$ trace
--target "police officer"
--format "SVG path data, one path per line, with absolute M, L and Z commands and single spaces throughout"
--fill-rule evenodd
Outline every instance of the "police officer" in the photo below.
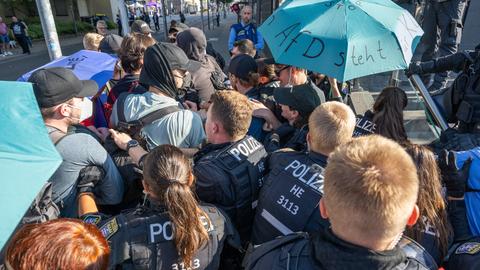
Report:
M 312 232 L 329 226 L 328 221 L 321 218 L 318 204 L 323 193 L 323 173 L 327 163 L 327 156 L 338 146 L 350 140 L 355 126 L 355 116 L 352 110 L 346 105 L 339 102 L 328 102 L 322 104 L 314 110 L 309 119 L 309 132 L 307 136 L 308 147 L 309 151 L 299 152 L 284 150 L 280 150 L 272 154 L 268 162 L 269 173 L 265 177 L 265 183 L 261 190 L 256 214 L 253 224 L 252 244 L 257 245 L 274 239 L 278 236 L 300 231 Z
M 432 95 L 444 112 L 446 120 L 451 123 L 459 123 L 458 128 L 458 132 L 466 135 L 459 135 L 452 131 L 445 132 L 441 139 L 441 146 L 450 150 L 468 150 L 480 144 L 479 134 L 480 132 L 480 43 L 473 51 L 466 51 L 424 62 L 419 62 L 411 63 L 407 71 L 407 75 L 416 74 L 425 74 L 450 70 L 460 73 L 450 87 L 443 89 Z
M 474 197 L 472 192 L 479 192 L 480 190 L 475 190 L 470 185 L 475 182 L 469 179 L 470 167 L 474 172 L 477 162 L 469 157 L 473 156 L 475 159 L 475 154 L 465 153 L 471 151 L 462 152 L 460 155 L 452 151 L 443 150 L 438 157 L 439 166 L 442 173 L 442 178 L 446 187 L 448 203 L 448 211 L 450 222 L 452 226 L 454 234 L 453 244 L 449 251 L 446 261 L 445 268 L 448 270 L 452 269 L 459 270 L 471 270 L 480 268 L 480 237 L 474 235 L 469 225 L 469 219 L 475 227 L 477 215 L 470 215 L 467 220 L 467 206 L 465 202 L 465 192 L 471 193 L 468 207 L 472 209 L 475 214 L 478 201 Z M 462 166 L 457 166 L 459 159 L 464 159 Z
M 330 219 L 331 227 L 311 234 L 292 234 L 266 243 L 257 248 L 247 260 L 247 269 L 303 269 L 411 269 L 429 269 L 418 258 L 423 258 L 417 249 L 410 249 L 406 253 L 399 244 L 405 226 L 413 226 L 420 215 L 416 203 L 419 184 L 414 163 L 402 147 L 393 141 L 376 135 L 358 137 L 339 147 L 330 155 L 325 172 L 324 193 L 319 206 L 322 217 Z M 435 263 L 430 269 L 437 269 Z
M 234 91 L 219 91 L 212 95 L 205 125 L 208 143 L 194 157 L 194 172 L 196 179 L 196 192 L 200 200 L 213 204 L 224 210 L 232 220 L 240 234 L 243 243 L 250 239 L 252 222 L 260 188 L 264 174 L 264 161 L 267 154 L 262 144 L 246 134 L 252 117 L 252 108 L 246 96 Z
M 228 218 L 214 206 L 198 203 L 191 188 L 194 182 L 190 160 L 177 148 L 170 145 L 162 145 L 155 148 L 146 155 L 139 145 L 126 134 L 113 131 L 112 136 L 119 147 L 128 151 L 134 160 L 143 166 L 145 200 L 142 205 L 134 209 L 127 210 L 112 218 L 106 219 L 99 214 L 94 204 L 90 204 L 92 193 L 82 192 L 79 199 L 80 213 L 86 223 L 96 224 L 111 246 L 110 267 L 126 269 L 218 269 L 220 262 L 220 257 L 226 238 L 235 237 L 236 232 L 230 224 Z
M 456 53 L 461 40 L 463 27 L 462 21 L 466 7 L 466 0 L 428 0 L 425 9 L 424 14 L 423 29 L 425 33 L 422 39 L 422 43 L 425 49 L 421 59 L 424 62 L 432 60 L 436 55 L 441 56 L 446 56 Z M 446 70 L 437 72 L 435 75 L 433 84 L 429 88 L 429 90 L 437 90 L 445 87 L 447 82 L 448 74 Z M 430 81 L 430 76 L 426 76 L 424 79 L 424 83 L 428 86 Z M 439 43 L 437 44 L 437 39 L 438 31 L 440 35 Z M 436 50 L 437 46 L 438 45 L 438 53 Z
M 230 53 L 234 46 L 234 42 L 243 39 L 247 39 L 251 40 L 254 44 L 257 51 L 257 56 L 263 48 L 264 44 L 263 38 L 257 28 L 254 22 L 252 22 L 252 7 L 247 5 L 242 8 L 241 13 L 241 18 L 242 18 L 241 22 L 232 25 L 230 29 L 230 33 L 228 43 L 228 48 Z

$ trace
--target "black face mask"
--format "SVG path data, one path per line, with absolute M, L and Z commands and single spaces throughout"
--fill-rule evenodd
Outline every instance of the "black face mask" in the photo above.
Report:
M 155 44 L 146 50 L 144 56 L 144 65 L 141 71 L 140 78 L 140 82 L 146 85 L 153 86 L 160 90 L 169 96 L 178 100 L 178 90 L 175 83 L 168 60 L 161 50 L 159 44 Z

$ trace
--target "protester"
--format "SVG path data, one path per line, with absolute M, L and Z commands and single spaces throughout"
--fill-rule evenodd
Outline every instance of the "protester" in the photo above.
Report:
M 390 140 L 379 136 L 363 136 L 338 147 L 329 157 L 324 180 L 324 193 L 319 206 L 322 217 L 329 220 L 331 227 L 310 235 L 302 234 L 294 234 L 266 243 L 255 250 L 247 260 L 247 269 L 316 269 L 320 267 L 324 269 L 428 269 L 417 260 L 409 257 L 397 246 L 405 226 L 414 226 L 419 216 L 419 211 L 416 205 L 419 184 L 415 166 L 409 156 L 401 146 Z
M 310 130 L 307 136 L 308 151 L 300 152 L 288 150 L 279 150 L 270 156 L 266 167 L 268 172 L 265 177 L 265 181 L 260 193 L 256 215 L 253 223 L 252 244 L 258 245 L 274 239 L 279 236 L 301 231 L 310 233 L 330 227 L 328 222 L 320 216 L 318 205 L 323 193 L 324 179 L 323 175 L 328 156 L 334 151 L 336 147 L 350 141 L 355 127 L 355 116 L 353 112 L 348 106 L 338 102 L 327 102 L 322 104 L 314 110 L 309 119 Z
M 231 53 L 234 46 L 234 42 L 238 40 L 247 39 L 251 40 L 255 44 L 255 48 L 258 54 L 263 49 L 264 45 L 263 37 L 257 29 L 256 25 L 252 21 L 252 8 L 246 4 L 241 11 L 242 22 L 232 25 L 230 31 L 228 43 L 228 48 Z
M 178 99 L 178 88 L 182 86 L 186 73 L 198 69 L 200 65 L 188 59 L 184 52 L 178 47 L 169 43 L 158 43 L 146 49 L 144 56 L 144 63 L 140 75 L 139 82 L 148 87 L 149 91 L 143 94 L 129 94 L 123 99 L 118 98 L 114 104 L 110 121 L 112 127 L 117 127 L 120 122 L 125 123 L 145 119 L 146 116 L 150 116 L 150 123 L 143 123 L 141 127 L 141 137 L 145 139 L 147 148 L 150 150 L 161 144 L 170 144 L 182 148 L 194 148 L 199 146 L 205 137 L 201 118 L 197 113 L 183 109 Z M 185 105 L 192 104 L 187 101 Z
M 259 81 L 259 85 L 264 88 L 275 88 L 280 86 L 280 84 L 275 73 L 275 67 L 274 65 L 265 63 L 266 58 L 260 58 L 256 60 L 258 68 L 258 72 L 260 75 Z
M 262 97 L 262 93 L 257 88 L 259 79 L 259 75 L 257 72 L 257 65 L 254 59 L 250 56 L 245 54 L 246 55 L 239 55 L 232 59 L 228 69 L 230 82 L 233 88 L 240 93 L 247 96 L 250 99 L 257 101 L 261 101 Z M 247 134 L 259 141 L 263 141 L 267 133 L 262 129 L 265 122 L 264 119 L 257 117 L 253 117 Z
M 22 48 L 23 54 L 31 54 L 27 39 L 26 32 L 27 28 L 25 24 L 18 20 L 18 18 L 14 16 L 12 16 L 12 22 L 10 26 L 10 28 L 12 31 L 15 38 L 15 39 Z
M 421 217 L 415 226 L 406 229 L 406 235 L 410 237 L 423 246 L 426 250 L 434 259 L 440 265 L 447 254 L 448 248 L 452 237 L 452 233 L 446 209 L 446 204 L 442 195 L 442 187 L 439 169 L 436 162 L 434 154 L 424 146 L 411 144 L 407 144 L 405 148 L 412 158 L 417 167 L 417 172 L 420 186 L 417 203 L 421 214 Z
M 108 33 L 108 28 L 107 23 L 103 20 L 98 20 L 96 24 L 96 29 L 97 33 L 103 36 L 106 36 Z
M 232 220 L 240 234 L 243 244 L 249 240 L 251 231 L 252 221 L 254 216 L 255 206 L 264 173 L 264 162 L 266 155 L 263 145 L 250 136 L 246 135 L 249 127 L 252 115 L 252 108 L 246 96 L 234 91 L 225 90 L 219 91 L 212 95 L 211 104 L 208 110 L 205 126 L 208 144 L 201 149 L 194 157 L 194 174 L 197 178 L 195 191 L 201 201 L 211 203 L 224 210 Z
M 0 50 L 0 55 L 3 56 L 13 55 L 13 53 L 9 51 L 9 44 L 10 40 L 8 35 L 9 33 L 8 27 L 7 26 L 5 22 L 3 22 L 3 18 L 1 16 L 0 19 L 0 40 L 2 43 L 3 54 Z
M 86 33 L 83 38 L 83 45 L 85 50 L 98 51 L 99 51 L 100 44 L 104 36 L 101 35 L 96 33 Z
M 214 206 L 198 203 L 191 188 L 194 184 L 194 177 L 192 173 L 191 163 L 185 155 L 176 147 L 169 145 L 158 146 L 146 155 L 144 150 L 140 147 L 128 147 L 131 138 L 126 134 L 112 130 L 112 136 L 119 147 L 129 152 L 137 162 L 143 164 L 143 181 L 145 200 L 143 204 L 133 209 L 123 211 L 121 214 L 110 219 L 101 218 L 94 204 L 89 204 L 91 198 L 87 196 L 80 197 L 82 208 L 82 214 L 84 222 L 94 222 L 101 228 L 115 228 L 104 230 L 112 250 L 110 265 L 113 268 L 171 269 L 193 268 L 198 269 L 218 269 L 220 258 L 224 243 L 227 238 L 235 237 L 236 232 L 230 224 L 228 218 Z
M 378 134 L 396 141 L 400 143 L 408 142 L 408 137 L 404 126 L 403 117 L 403 111 L 406 107 L 408 103 L 408 99 L 406 93 L 401 88 L 395 87 L 384 88 L 374 103 L 372 111 L 368 110 L 363 117 L 357 119 L 357 123 L 354 136 L 366 135 L 374 133 Z
M 50 138 L 64 160 L 49 180 L 53 185 L 53 201 L 58 205 L 62 206 L 61 213 L 62 217 L 75 217 L 77 212 L 77 179 L 81 169 L 92 164 L 102 167 L 105 172 L 105 178 L 98 182 L 93 188 L 97 203 L 103 205 L 114 205 L 121 202 L 124 190 L 123 180 L 111 158 L 99 142 L 87 132 L 80 129 L 76 131 L 74 125 L 92 116 L 92 102 L 86 97 L 95 95 L 99 86 L 93 81 L 81 81 L 68 69 L 57 67 L 46 69 L 41 69 L 34 72 L 29 79 L 32 84 L 35 95 Z
M 144 21 L 140 20 L 136 20 L 132 23 L 131 28 L 131 33 L 139 33 L 152 37 L 151 33 L 153 33 L 153 32 L 150 28 L 149 24 L 148 24 Z
M 244 40 L 239 40 L 235 41 L 233 45 L 233 49 L 231 51 L 231 58 L 233 58 L 238 55 L 241 54 L 246 54 L 252 57 L 255 57 L 256 53 L 256 49 L 252 41 L 248 39 L 242 39 Z
M 6 269 L 25 270 L 57 269 L 60 270 L 76 270 L 91 269 L 106 270 L 108 266 L 109 260 L 110 249 L 106 240 L 101 233 L 94 225 L 86 224 L 79 220 L 73 219 L 57 219 L 45 223 L 24 225 L 13 237 L 6 250 L 6 254 L 5 259 Z
M 185 23 L 186 19 L 184 14 L 181 12 L 180 11 L 180 15 L 179 13 L 181 23 Z
M 108 34 L 104 36 L 99 45 L 99 51 L 109 54 L 116 55 L 120 49 L 123 39 L 122 37 L 114 34 Z
M 192 80 L 192 88 L 195 89 L 198 95 L 200 108 L 206 108 L 206 107 L 211 96 L 216 90 L 221 90 L 225 89 L 224 81 L 226 80 L 226 76 L 216 62 L 214 58 L 206 53 L 206 48 L 207 44 L 205 35 L 202 30 L 192 27 L 179 33 L 176 37 L 176 43 L 185 53 L 189 59 L 200 64 L 200 68 L 197 69 L 190 72 Z

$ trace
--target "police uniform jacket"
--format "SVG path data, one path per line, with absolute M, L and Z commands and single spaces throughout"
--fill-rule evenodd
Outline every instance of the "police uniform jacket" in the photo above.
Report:
M 305 233 L 301 234 L 294 234 L 268 242 L 255 249 L 247 260 L 247 270 L 254 269 L 266 269 L 277 270 L 281 269 L 300 270 L 318 269 L 327 270 L 349 270 L 353 269 L 360 270 L 424 270 L 428 269 L 420 260 L 410 257 L 399 247 L 392 250 L 380 252 L 376 252 L 363 247 L 357 246 L 344 241 L 335 236 L 329 228 L 309 236 Z
M 174 242 L 173 224 L 170 220 L 166 207 L 147 202 L 147 204 L 134 209 L 128 210 L 116 216 L 105 221 L 100 215 L 87 215 L 83 217 L 84 222 L 96 224 L 111 246 L 110 267 L 114 268 L 119 267 L 123 269 L 158 269 L 187 270 L 185 263 L 180 260 Z M 226 239 L 238 237 L 233 227 L 223 213 L 213 206 L 207 204 L 199 206 L 208 216 L 211 222 L 210 226 L 204 217 L 199 217 L 207 230 L 210 237 L 208 244 L 202 247 L 191 261 L 191 269 L 218 269 L 220 262 L 220 256 Z
M 369 135 L 375 132 L 376 126 L 373 122 L 374 113 L 368 109 L 363 116 L 357 116 L 356 121 L 356 125 L 354 130 L 353 137 L 356 137 L 364 135 Z
M 308 232 L 318 231 L 320 229 L 329 227 L 329 222 L 321 217 L 318 205 L 323 193 L 323 173 L 327 163 L 327 157 L 321 154 L 313 152 L 303 152 L 287 151 L 283 150 L 272 154 L 269 160 L 267 168 L 269 172 L 265 177 L 265 181 L 260 193 L 256 214 L 253 224 L 252 237 L 253 244 L 257 245 L 274 239 L 279 236 L 301 231 Z
M 264 162 L 267 155 L 263 145 L 250 136 L 244 138 L 234 143 L 216 144 L 207 145 L 194 156 L 194 174 L 196 178 L 196 192 L 201 201 L 213 204 L 225 211 L 237 228 L 243 241 L 250 237 L 252 222 L 260 188 L 263 182 L 263 178 L 265 171 L 265 167 Z

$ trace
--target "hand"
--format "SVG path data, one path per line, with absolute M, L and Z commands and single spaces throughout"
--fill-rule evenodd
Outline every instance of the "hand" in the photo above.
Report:
M 108 128 L 103 127 L 99 127 L 98 129 L 97 127 L 97 135 L 101 138 L 104 143 L 106 139 L 110 133 Z
M 111 136 L 115 143 L 120 149 L 125 150 L 126 150 L 128 142 L 133 139 L 126 133 L 119 132 L 113 129 L 108 130 L 110 131 Z
M 439 168 L 441 169 L 442 179 L 447 189 L 447 196 L 455 198 L 463 198 L 466 188 L 472 159 L 470 158 L 464 162 L 462 168 L 458 168 L 456 164 L 456 153 L 452 151 L 443 150 L 438 157 L 439 161 Z
M 262 103 L 256 100 L 252 99 L 249 100 L 249 101 L 252 106 L 253 112 L 253 116 L 265 119 L 268 114 L 271 113 L 270 109 L 269 109 Z
M 78 189 L 78 193 L 93 193 L 93 189 L 101 180 L 105 178 L 105 172 L 103 168 L 99 166 L 94 165 L 90 165 L 82 169 L 79 174 L 77 187 Z
M 197 112 L 198 110 L 197 104 L 191 101 L 187 100 L 183 103 L 183 105 L 184 107 L 189 110 Z
M 408 68 L 405 70 L 405 74 L 407 77 L 411 77 L 414 74 L 422 74 L 423 72 L 422 65 L 421 67 L 421 62 L 413 62 L 411 63 L 410 63 Z

